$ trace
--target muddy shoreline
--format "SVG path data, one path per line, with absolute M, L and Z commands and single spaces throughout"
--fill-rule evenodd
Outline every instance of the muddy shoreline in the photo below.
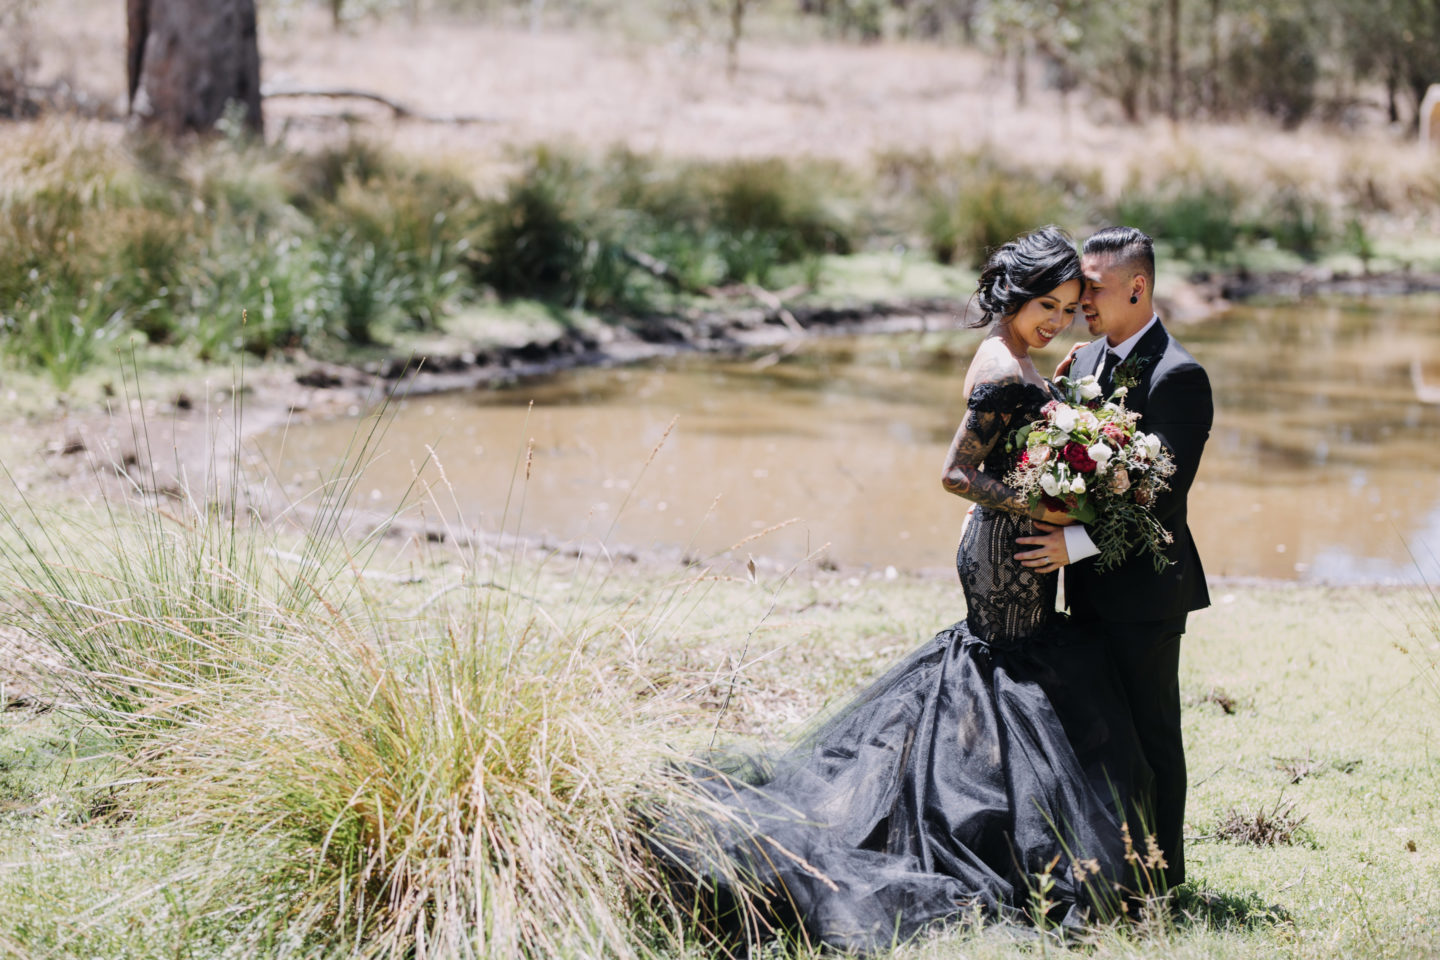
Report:
M 52 414 L 10 420 L 20 449 L 34 451 L 34 460 L 13 465 L 21 487 L 83 497 L 93 494 L 96 480 L 110 493 L 127 487 L 160 496 L 175 496 L 229 458 L 237 443 L 289 423 L 358 415 L 376 409 L 390 399 L 496 386 L 585 367 L 625 365 L 684 353 L 779 354 L 810 338 L 841 335 L 923 333 L 960 329 L 975 320 L 972 304 L 948 298 L 789 307 L 770 296 L 767 303 L 728 304 L 676 314 L 631 317 L 571 326 L 557 336 L 475 345 L 452 336 L 440 349 L 360 363 L 327 362 L 301 355 L 249 368 L 241 385 L 213 370 L 197 372 L 191 383 L 165 397 L 84 410 L 57 404 Z M 1383 274 L 1351 275 L 1318 269 L 1268 273 L 1238 270 L 1222 275 L 1195 275 L 1185 281 L 1163 278 L 1156 304 L 1162 316 L 1178 331 L 1223 313 L 1236 300 L 1322 296 L 1389 297 L 1440 291 L 1440 275 L 1405 271 Z M 137 415 L 144 418 L 145 431 L 134 430 Z
M 932 332 L 962 328 L 976 320 L 972 305 L 960 299 L 934 298 L 917 300 L 873 302 L 841 306 L 757 306 L 693 311 L 687 314 L 628 317 L 608 325 L 572 329 L 557 337 L 390 359 L 362 366 L 312 362 L 295 377 L 298 386 L 311 389 L 347 388 L 419 395 L 507 383 L 581 367 L 622 365 L 682 353 L 742 353 L 775 348 L 817 336 Z M 1440 292 L 1440 274 L 1408 271 L 1353 275 L 1318 267 L 1292 271 L 1254 272 L 1242 268 L 1223 274 L 1199 273 L 1184 281 L 1166 281 L 1156 305 L 1167 322 L 1180 329 L 1222 313 L 1233 303 L 1265 298 L 1354 297 L 1391 297 Z

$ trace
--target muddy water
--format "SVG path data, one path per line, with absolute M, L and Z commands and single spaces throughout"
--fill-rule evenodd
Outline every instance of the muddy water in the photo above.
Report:
M 436 459 L 421 475 L 434 485 L 424 512 L 469 525 L 646 550 L 655 547 L 706 557 L 770 529 L 735 551 L 795 559 L 820 550 L 839 563 L 931 569 L 951 565 L 966 503 L 942 492 L 940 464 L 963 408 L 963 373 L 979 334 L 957 333 L 821 340 L 788 352 L 740 358 L 685 357 L 643 367 L 586 370 L 502 388 L 401 403 L 362 485 L 364 495 L 382 503 L 396 502 L 432 449 Z M 1410 300 L 1375 303 L 1330 302 L 1243 309 L 1176 331 L 1211 373 L 1217 409 L 1215 426 L 1191 498 L 1191 524 L 1209 573 L 1350 583 L 1440 577 L 1440 303 Z M 310 488 L 351 442 L 356 423 L 334 420 L 263 437 L 266 457 L 294 490 Z

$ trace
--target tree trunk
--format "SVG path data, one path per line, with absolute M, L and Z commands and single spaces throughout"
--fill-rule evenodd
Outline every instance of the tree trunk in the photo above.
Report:
M 1146 112 L 1152 116 L 1161 111 L 1163 100 L 1162 82 L 1159 75 L 1160 67 L 1158 48 L 1163 27 L 1163 15 L 1162 10 L 1165 0 L 1154 0 L 1148 6 L 1148 36 L 1154 38 L 1155 50 L 1153 54 L 1150 49 L 1146 48 L 1145 93 L 1145 102 Z
M 744 19 L 748 0 L 731 0 L 730 7 L 730 30 L 726 45 L 726 65 L 727 77 L 730 81 L 734 80 L 738 72 L 738 64 L 739 49 L 743 34 Z
M 1220 113 L 1220 57 L 1220 24 L 1221 0 L 1210 0 L 1209 46 L 1210 74 L 1207 80 L 1207 104 L 1212 118 L 1217 118 Z
M 1181 0 L 1169 0 L 1169 96 L 1168 113 L 1172 122 L 1178 121 L 1180 116 L 1181 92 L 1181 65 L 1180 58 L 1181 36 Z
M 1028 84 L 1027 61 L 1029 53 L 1029 45 L 1028 38 L 1022 34 L 1019 39 L 1015 61 L 1015 72 L 1014 76 L 1016 100 L 1017 105 L 1021 107 L 1026 106 L 1028 99 Z
M 172 136 L 212 130 L 232 102 L 243 108 L 245 125 L 257 134 L 262 131 L 262 122 L 255 0 L 127 0 L 128 60 L 130 71 L 130 114 L 136 121 Z

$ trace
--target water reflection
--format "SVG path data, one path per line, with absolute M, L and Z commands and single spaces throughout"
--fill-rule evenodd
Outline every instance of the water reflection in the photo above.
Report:
M 646 367 L 581 371 L 507 388 L 405 403 L 388 433 L 386 453 L 368 471 L 366 485 L 398 497 L 432 444 L 451 486 L 437 508 L 486 527 L 515 529 L 517 516 L 501 517 L 524 445 L 534 437 L 534 465 L 525 490 L 523 528 L 562 539 L 607 537 L 612 545 L 685 547 L 700 555 L 722 551 L 748 535 L 793 517 L 799 522 L 742 549 L 796 558 L 823 545 L 837 562 L 924 568 L 949 565 L 966 504 L 939 489 L 939 466 L 963 407 L 963 376 L 977 332 L 824 340 L 791 352 L 747 358 L 686 357 Z M 1337 302 L 1240 309 L 1179 333 L 1210 372 L 1217 403 L 1216 425 L 1191 498 L 1192 528 L 1211 574 L 1339 581 L 1440 579 L 1440 338 L 1432 300 L 1375 303 Z M 279 435 L 262 441 L 282 477 L 304 488 L 347 444 L 354 424 L 340 422 L 292 428 L 282 455 Z M 641 468 L 677 413 L 680 419 L 652 463 Z M 1056 359 L 1069 344 L 1048 351 Z

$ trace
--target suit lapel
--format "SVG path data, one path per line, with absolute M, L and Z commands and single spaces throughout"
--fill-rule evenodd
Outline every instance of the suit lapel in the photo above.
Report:
M 1105 340 L 1103 336 L 1083 347 L 1077 357 L 1077 366 L 1081 372 L 1079 376 L 1093 376 L 1098 375 L 1100 363 L 1105 353 Z
M 1165 329 L 1162 321 L 1158 321 L 1149 330 L 1132 351 L 1131 356 L 1144 356 L 1152 359 L 1150 365 L 1162 355 L 1169 342 L 1169 334 Z
M 1156 322 L 1130 353 L 1126 361 L 1134 361 L 1135 375 L 1138 382 L 1136 388 L 1128 393 L 1126 403 L 1129 408 L 1143 415 L 1146 411 L 1150 388 L 1156 369 L 1170 341 L 1169 333 L 1164 329 L 1162 322 Z

